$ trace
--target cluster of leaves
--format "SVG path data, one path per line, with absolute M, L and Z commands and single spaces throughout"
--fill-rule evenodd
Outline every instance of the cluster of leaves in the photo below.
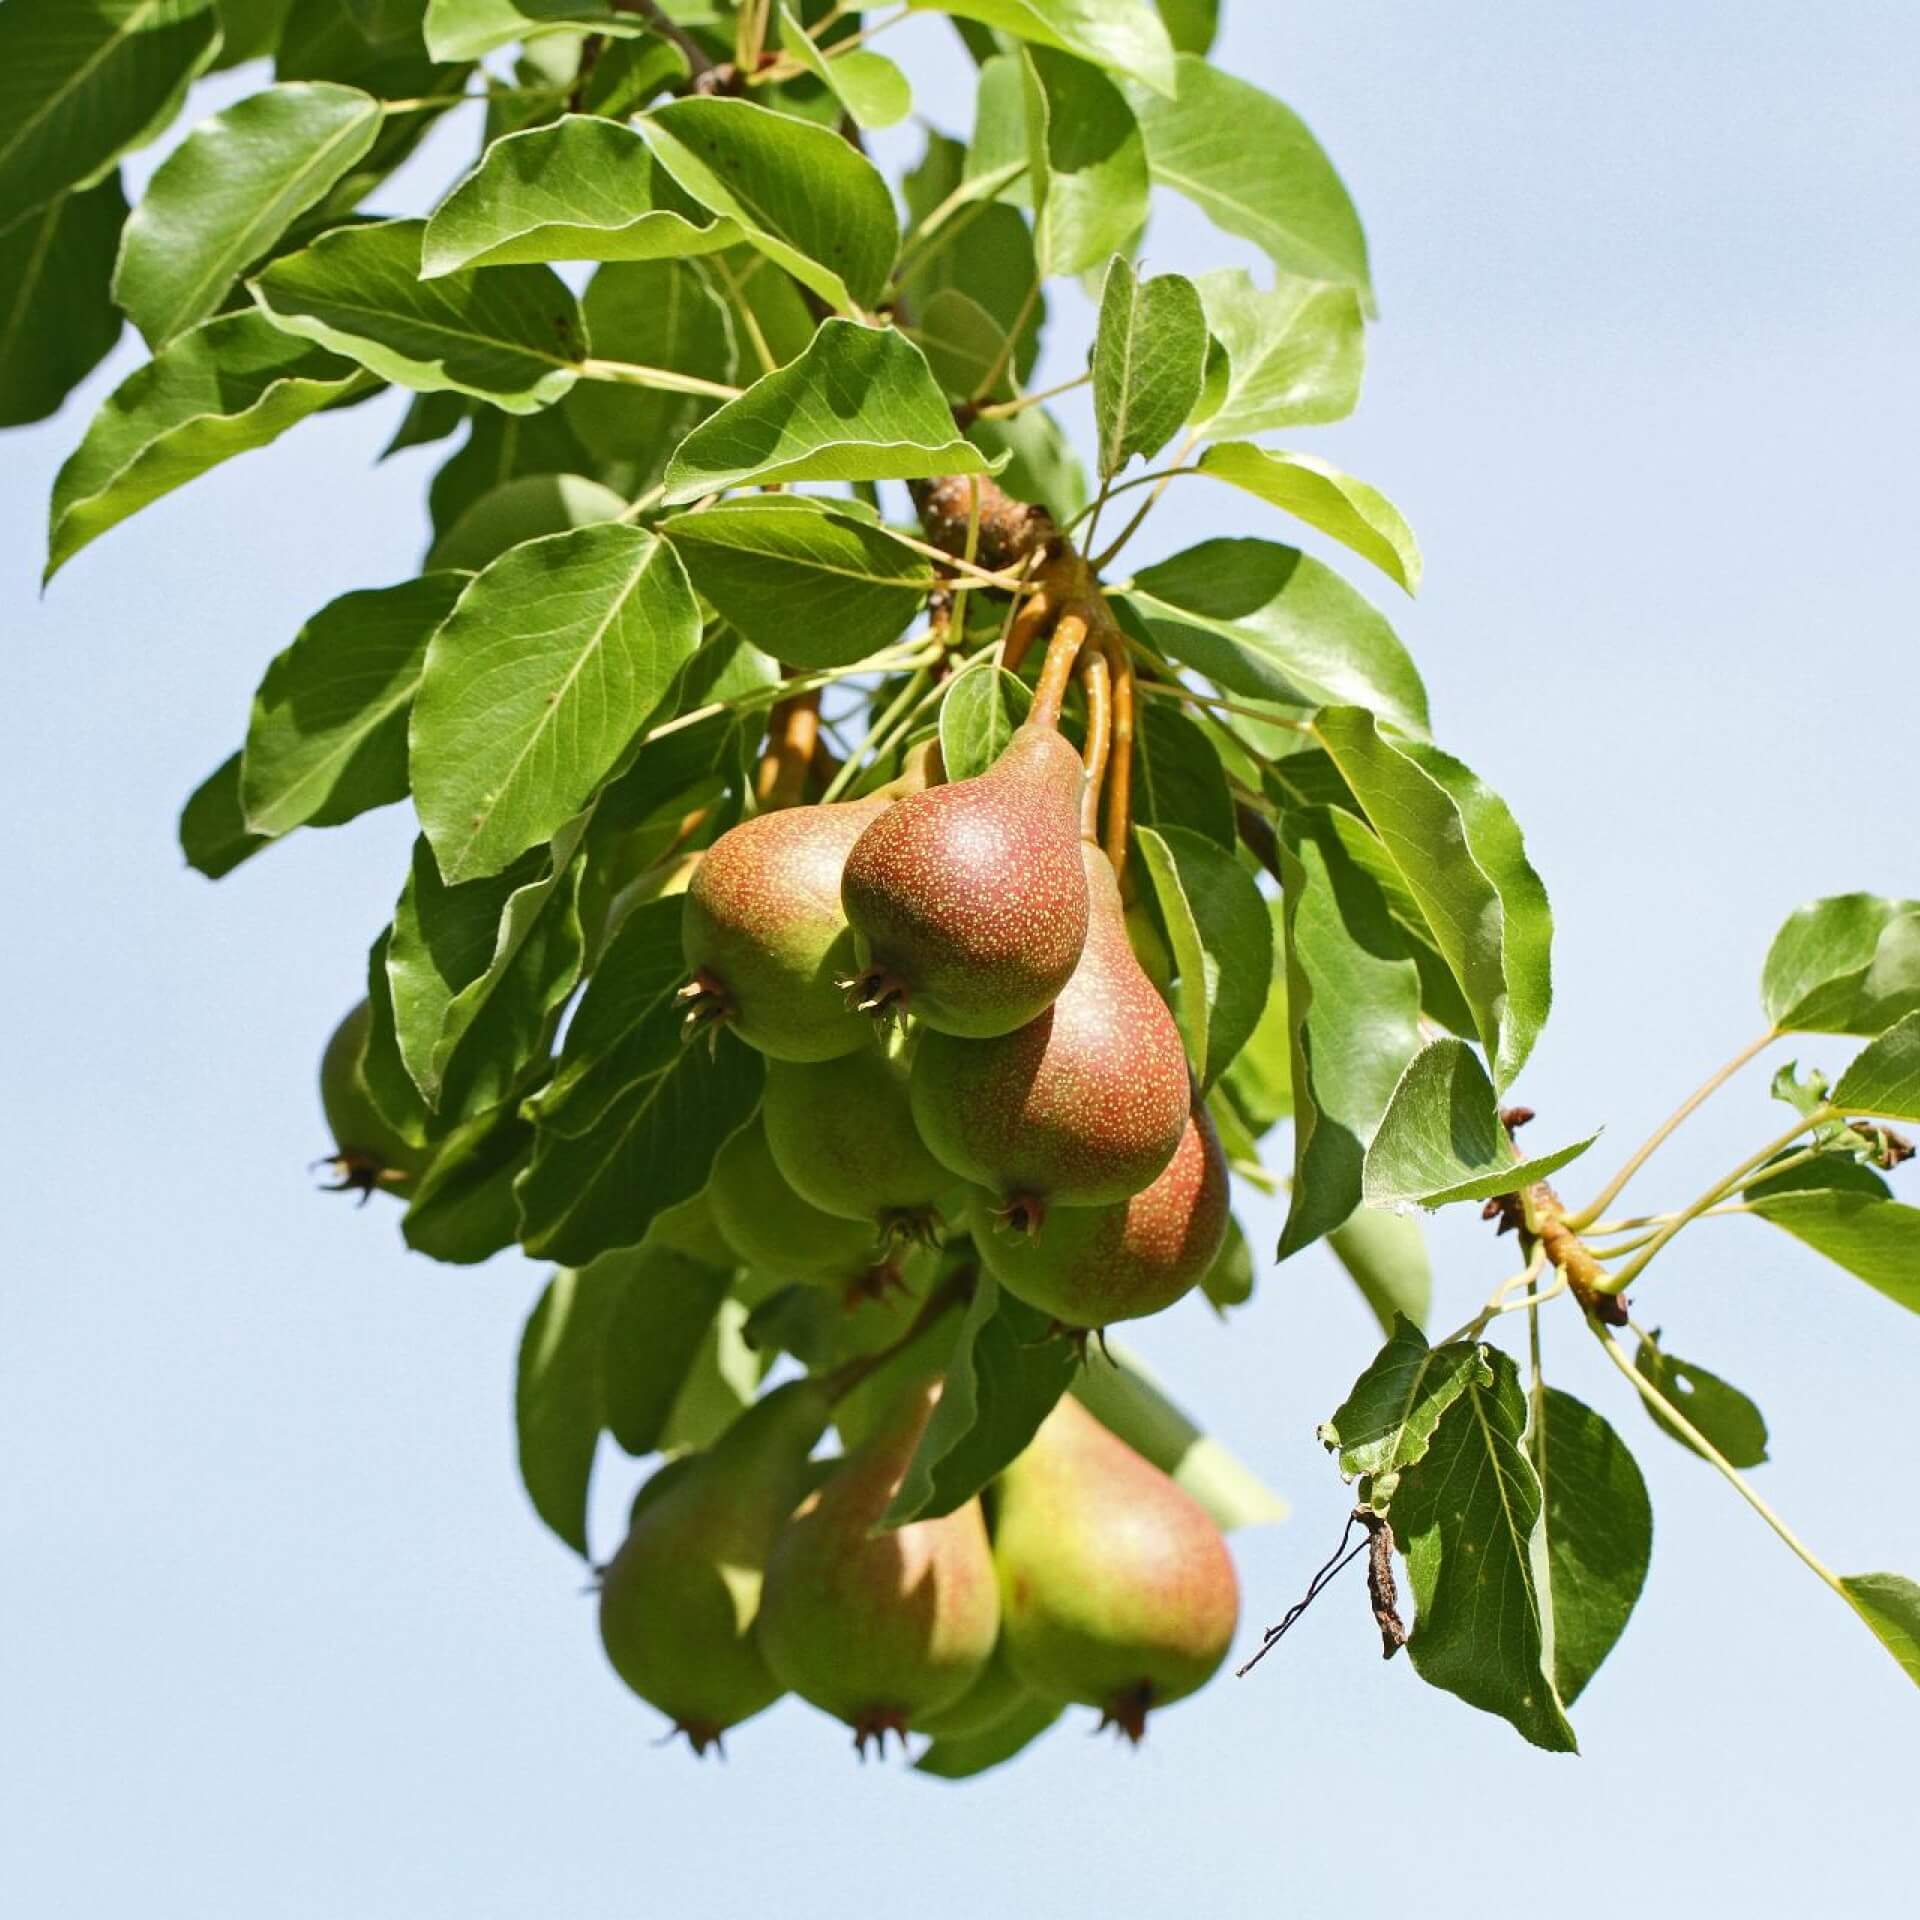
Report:
M 1357 405 L 1372 296 L 1364 235 L 1335 169 L 1289 107 L 1210 63 L 1211 0 L 917 0 L 877 21 L 820 0 L 7 0 L 0 8 L 0 423 L 47 415 L 134 321 L 152 355 L 106 399 L 55 482 L 48 575 L 130 514 L 319 413 L 411 393 L 393 448 L 458 440 L 430 484 L 433 539 L 416 578 L 349 591 L 314 614 L 265 670 L 241 744 L 188 801 L 180 830 L 191 864 L 217 878 L 289 835 L 410 802 L 421 834 L 368 964 L 368 1089 L 391 1126 L 431 1156 L 402 1218 L 412 1247 L 466 1263 L 513 1245 L 560 1262 L 522 1354 L 522 1447 L 537 1505 L 583 1551 L 586 1477 L 602 1430 L 636 1453 L 696 1443 L 750 1394 L 776 1348 L 814 1359 L 807 1318 L 658 1236 L 760 1100 L 760 1059 L 724 1034 L 712 1054 L 680 1044 L 677 890 L 697 852 L 752 807 L 766 716 L 785 695 L 821 689 L 839 754 L 829 793 L 865 791 L 935 734 L 955 779 L 990 762 L 1028 696 L 994 657 L 1025 580 L 978 545 L 931 544 L 896 485 L 954 475 L 1040 506 L 1106 571 L 1168 484 L 1198 476 L 1261 499 L 1413 593 L 1421 559 L 1405 520 L 1375 488 L 1262 436 L 1339 421 Z M 1426 688 L 1388 618 L 1340 573 L 1292 544 L 1211 538 L 1107 585 L 1141 671 L 1136 860 L 1173 964 L 1182 1037 L 1238 1175 L 1289 1198 L 1280 1258 L 1327 1240 L 1391 1336 L 1327 1436 L 1406 1547 L 1418 1608 L 1414 1665 L 1549 1746 L 1637 1593 L 1650 1531 L 1639 1474 L 1607 1425 L 1472 1335 L 1426 1348 L 1427 1264 L 1406 1208 L 1527 1194 L 1591 1142 L 1522 1161 L 1498 1112 L 1551 1004 L 1549 904 L 1507 806 L 1431 736 Z M 1919 908 L 1854 900 L 1790 925 L 1767 970 L 1773 1026 L 1879 1036 L 1829 1099 L 1802 1091 L 1817 1155 L 1747 1170 L 1744 1205 L 1915 1307 L 1914 1213 L 1861 1163 L 1881 1148 L 1861 1120 L 1914 1118 Z M 987 1289 L 975 1298 L 953 1391 L 909 1485 L 957 1503 L 1009 1457 L 1062 1389 Z M 911 89 L 872 34 L 916 14 L 944 14 L 978 66 L 970 137 L 933 132 L 895 192 L 859 137 L 907 115 Z M 1132 263 L 1159 188 L 1265 255 L 1271 273 L 1142 276 Z M 441 116 L 479 100 L 486 120 L 476 161 L 423 220 L 363 210 Z M 1711 1429 L 1729 1468 L 1758 1457 L 1738 1395 L 1646 1341 L 1636 1376 L 1681 1437 Z M 1052 295 L 1096 302 L 1085 468 L 1055 404 L 1030 388 Z M 167 125 L 202 74 L 268 58 L 272 82 L 192 128 L 128 212 L 117 166 Z M 1920 1620 L 1907 1587 L 1847 1591 L 1910 1665 Z M 1252 1262 L 1241 1238 L 1208 1287 L 1222 1311 L 1252 1293 Z M 1152 488 L 1104 552 L 1097 531 L 1116 497 Z M 1290 1120 L 1291 1168 L 1266 1172 L 1261 1143 Z

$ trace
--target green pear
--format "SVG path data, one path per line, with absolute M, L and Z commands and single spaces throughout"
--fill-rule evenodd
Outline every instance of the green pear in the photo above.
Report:
M 334 1153 L 324 1162 L 338 1174 L 338 1190 L 359 1192 L 363 1197 L 375 1190 L 403 1193 L 432 1157 L 429 1150 L 413 1143 L 387 1121 L 374 1101 L 364 1073 L 371 1014 L 368 1002 L 362 998 L 340 1022 L 324 1049 L 319 1078 L 323 1111 L 334 1141 Z
M 1035 1694 L 1094 1706 L 1131 1741 L 1141 1738 L 1149 1710 L 1193 1694 L 1220 1667 L 1238 1620 L 1238 1584 L 1226 1544 L 1212 1520 L 1193 1498 L 1067 1396 L 998 1481 L 994 1551 L 1001 1592 L 1007 1655 L 1015 1673 Z
M 911 1386 L 825 1484 L 805 1500 L 780 1532 L 768 1560 L 757 1631 L 767 1664 L 781 1684 L 853 1727 L 857 1751 L 893 1732 L 902 1737 L 917 1717 L 956 1702 L 985 1672 L 999 1632 L 999 1603 L 983 1514 L 977 1498 L 944 1516 L 886 1530 L 881 1524 L 925 1430 L 941 1389 L 936 1379 Z
M 809 1379 L 780 1386 L 740 1414 L 709 1448 L 663 1466 L 635 1500 L 627 1538 L 606 1570 L 600 1596 L 600 1630 L 609 1659 L 632 1690 L 670 1717 L 698 1753 L 778 1698 L 784 1688 L 768 1669 L 753 1632 L 769 1548 L 809 1485 L 809 1455 L 825 1430 L 832 1409 L 825 1387 Z

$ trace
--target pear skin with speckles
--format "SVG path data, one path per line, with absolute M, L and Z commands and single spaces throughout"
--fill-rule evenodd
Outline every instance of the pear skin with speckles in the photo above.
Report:
M 1003 1211 L 1031 1231 L 1056 1207 L 1095 1207 L 1129 1199 L 1153 1183 L 1173 1159 L 1188 1124 L 1190 1079 L 1178 1028 L 1129 945 L 1118 881 L 1098 848 L 1083 842 L 1079 851 L 1090 902 L 1089 928 L 1079 964 L 1056 1000 L 1027 1025 L 997 1038 L 975 1042 L 927 1032 L 918 1041 L 910 1080 L 911 1108 L 922 1138 L 943 1165 L 992 1194 Z
M 918 1381 L 895 1398 L 874 1428 L 784 1526 L 769 1556 L 757 1631 L 769 1667 L 784 1686 L 852 1727 L 861 1750 L 960 1698 L 981 1678 L 993 1654 L 999 1630 L 999 1598 L 984 1519 L 977 1497 L 945 1515 L 886 1530 L 880 1525 L 912 1459 L 939 1396 L 940 1381 Z
M 1192 1694 L 1217 1671 L 1229 1648 L 1239 1615 L 1239 1587 L 1227 1545 L 1211 1518 L 1189 1494 L 1129 1447 L 1071 1397 L 1063 1398 L 997 1483 L 994 1553 L 1002 1596 L 1004 1645 L 1012 1669 L 1034 1693 L 1094 1706 L 1130 1739 L 1139 1740 L 1149 1711 Z
M 1009 1232 L 976 1215 L 975 1242 L 985 1266 L 1006 1290 L 1069 1328 L 1096 1328 L 1157 1313 L 1181 1298 L 1205 1277 L 1226 1239 L 1230 1207 L 1229 1170 L 1213 1122 L 1196 1094 L 1184 1134 L 1171 1162 L 1150 1185 L 1129 1199 L 1098 1208 L 1061 1207 L 1048 1214 L 1043 1232 L 1030 1236 Z
M 635 1500 L 628 1536 L 606 1571 L 600 1593 L 600 1629 L 610 1661 L 631 1689 L 670 1717 L 698 1752 L 778 1698 L 783 1689 L 766 1664 L 752 1629 L 761 1598 L 765 1561 L 778 1533 L 807 1490 L 809 1455 L 828 1424 L 831 1401 L 818 1381 L 799 1381 L 777 1388 L 739 1415 L 711 1447 L 662 1469 Z
M 1072 977 L 1088 928 L 1088 899 L 1078 851 L 1083 770 L 1079 756 L 1057 730 L 1030 723 L 1019 726 L 1001 757 L 981 775 L 900 798 L 863 832 L 846 860 L 840 898 L 861 945 L 858 1000 L 874 1011 L 908 1013 L 930 1030 L 978 1039 L 1007 1034 L 1042 1013 Z
M 771 1059 L 809 1062 L 831 1059 L 867 1044 L 870 1025 L 849 1011 L 843 981 L 856 971 L 854 940 L 840 903 L 842 873 L 850 850 L 890 803 L 884 798 L 828 805 L 787 808 L 761 814 L 729 829 L 702 856 L 686 891 L 682 925 L 683 952 L 693 976 L 689 1015 L 696 1027 L 716 1019 Z

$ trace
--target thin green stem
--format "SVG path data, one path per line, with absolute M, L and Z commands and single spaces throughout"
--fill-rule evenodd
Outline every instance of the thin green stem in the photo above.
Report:
M 713 702 L 679 715 L 642 736 L 637 745 L 644 745 L 725 712 L 746 712 L 852 678 L 932 665 L 940 652 L 917 642 L 911 645 L 887 649 L 854 663 L 782 680 L 731 701 Z
M 969 397 L 976 403 L 984 400 L 998 382 L 1014 354 L 1019 337 L 1039 298 L 1042 288 L 1042 279 L 1037 274 L 1029 287 L 992 363 Z
M 931 665 L 922 665 L 910 676 L 897 696 L 871 725 L 866 735 L 848 756 L 823 793 L 822 804 L 838 800 L 858 776 L 868 757 L 887 736 L 903 714 L 914 706 L 926 689 L 931 677 Z
M 1095 574 L 1102 573 L 1124 549 L 1143 525 L 1174 478 L 1183 471 L 1190 471 L 1185 464 L 1200 438 L 1201 429 L 1195 428 L 1189 432 L 1177 451 L 1171 466 L 1162 472 L 1153 490 L 1116 539 L 1089 564 Z M 1093 528 L 1090 524 L 1087 544 L 1092 545 Z
M 1198 471 L 1194 468 L 1177 466 L 1143 474 L 1116 483 L 1106 489 L 1106 498 L 1112 498 L 1146 486 L 1153 486 L 1183 474 L 1191 475 Z M 1072 534 L 1094 512 L 1092 502 L 1066 523 L 1063 532 Z
M 1023 163 L 1009 170 L 1005 177 L 991 187 L 981 178 L 965 180 L 939 203 L 908 233 L 894 275 L 895 284 L 919 270 L 938 250 L 927 246 L 953 216 L 970 205 L 982 208 L 992 203 L 993 195 L 1023 176 L 1029 168 Z M 950 235 L 940 245 L 949 244 L 954 236 Z
M 579 374 L 588 379 L 729 400 L 740 396 L 741 388 L 666 369 L 632 363 L 588 358 L 579 364 Z
M 1092 374 L 1086 373 L 1043 390 L 1025 394 L 1011 400 L 977 408 L 976 418 L 999 419 L 1011 417 L 1034 406 L 1043 404 L 1064 394 L 1090 384 Z
M 764 373 L 773 373 L 780 364 L 773 354 L 751 305 L 745 297 L 744 276 L 736 277 L 720 252 L 707 257 L 705 264 L 720 277 L 725 284 L 733 309 L 741 320 Z M 765 257 L 755 255 L 756 267 Z
M 1820 1579 L 1851 1606 L 1851 1600 L 1836 1574 L 1821 1562 L 1708 1439 L 1629 1360 L 1609 1331 L 1589 1315 L 1586 1322 L 1610 1359 L 1647 1404 L 1718 1470 L 1791 1551 Z
M 1618 1197 L 1634 1176 L 1673 1134 L 1704 1103 L 1780 1036 L 1777 1028 L 1770 1027 L 1719 1068 L 1669 1115 L 1590 1202 L 1568 1218 L 1567 1225 L 1574 1232 L 1584 1232 Z
M 1135 690 L 1142 695 L 1153 698 L 1170 698 L 1204 709 L 1223 712 L 1260 721 L 1264 724 L 1305 735 L 1312 735 L 1314 731 L 1311 723 L 1210 696 L 1200 695 L 1179 684 L 1139 681 Z M 1250 746 L 1247 750 L 1255 759 L 1262 758 Z

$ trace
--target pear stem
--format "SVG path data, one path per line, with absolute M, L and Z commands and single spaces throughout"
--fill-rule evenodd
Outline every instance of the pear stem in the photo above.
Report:
M 756 802 L 762 810 L 790 807 L 800 802 L 819 739 L 821 693 L 814 689 L 779 703 L 770 713 L 767 749 L 761 760 L 756 781 Z
M 1078 667 L 1087 706 L 1086 742 L 1083 757 L 1085 776 L 1081 806 L 1081 832 L 1083 840 L 1099 845 L 1100 804 L 1109 766 L 1113 716 L 1109 662 L 1105 648 L 1097 646 L 1085 650 Z
M 820 1377 L 830 1402 L 835 1404 L 914 1342 L 952 1308 L 971 1298 L 975 1284 L 975 1273 L 969 1267 L 953 1274 L 930 1294 L 901 1338 L 872 1354 L 857 1356 Z
M 1085 615 L 1077 609 L 1062 614 L 1049 641 L 1027 723 L 1057 731 L 1065 696 L 1080 651 L 1088 636 L 1089 628 Z
M 1132 661 L 1122 635 L 1111 626 L 1104 627 L 1100 637 L 1112 668 L 1112 732 L 1106 784 L 1107 796 L 1106 852 L 1118 881 L 1125 885 L 1131 825 L 1131 786 L 1132 754 L 1135 726 L 1135 676 Z

